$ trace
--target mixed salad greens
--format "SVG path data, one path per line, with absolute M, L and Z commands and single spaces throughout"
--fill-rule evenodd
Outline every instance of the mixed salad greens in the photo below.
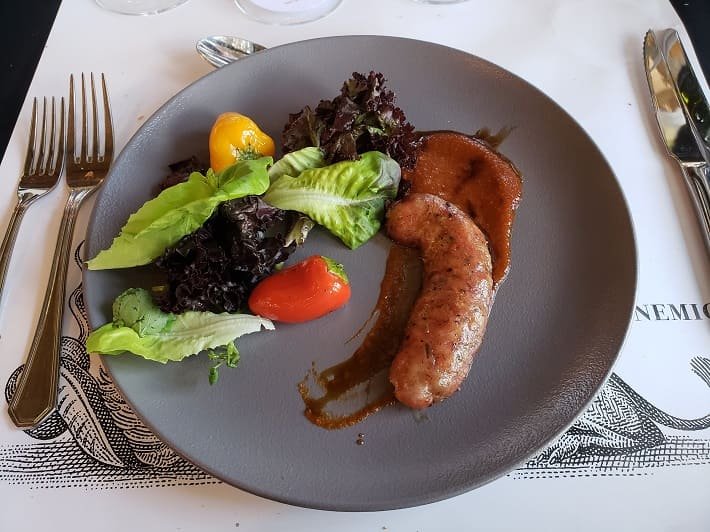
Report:
M 267 307 L 254 298 L 269 291 L 268 287 L 255 291 L 257 285 L 279 286 L 278 290 L 317 267 L 323 283 L 341 283 L 338 301 L 324 302 L 319 306 L 325 314 L 344 304 L 351 294 L 347 276 L 331 273 L 341 267 L 322 257 L 311 257 L 309 265 L 296 270 L 303 273 L 279 276 L 278 282 L 269 280 L 297 247 L 303 244 L 314 223 L 324 227 L 351 249 L 359 247 L 379 231 L 388 204 L 398 195 L 402 165 L 411 166 L 419 143 L 402 110 L 394 106 L 394 94 L 385 88 L 383 75 L 371 72 L 368 76 L 356 73 L 343 86 L 340 96 L 290 116 L 283 133 L 283 158 L 273 162 L 274 144 L 251 119 L 235 113 L 220 114 L 209 138 L 211 167 L 205 170 L 195 158 L 174 165 L 162 191 L 132 214 L 108 249 L 103 250 L 86 263 L 91 270 L 133 267 L 153 263 L 165 274 L 165 283 L 151 291 L 141 288 L 128 289 L 113 302 L 113 321 L 92 332 L 87 341 L 87 350 L 111 355 L 127 351 L 147 359 L 164 363 L 205 351 L 215 363 L 210 370 L 210 383 L 216 382 L 220 365 L 236 366 L 240 355 L 233 341 L 241 335 L 275 327 L 269 319 L 243 312 Z M 269 308 L 276 320 L 279 316 L 278 308 Z M 310 310 L 307 319 L 319 317 Z M 298 317 L 291 307 L 286 314 Z
M 210 358 L 218 362 L 210 368 L 210 384 L 215 383 L 218 377 L 217 368 L 225 361 L 229 367 L 235 367 L 239 359 L 239 353 L 234 343 L 237 337 L 264 329 L 273 330 L 274 326 L 270 320 L 249 314 L 239 314 L 200 312 L 189 311 L 178 315 L 162 312 L 153 302 L 149 292 L 140 288 L 129 289 L 118 296 L 113 305 L 113 321 L 91 332 L 87 339 L 87 351 L 108 354 L 133 353 L 147 359 L 162 363 L 181 360 L 188 356 L 207 350 Z
M 262 157 L 255 160 L 240 161 L 218 173 L 209 168 L 205 176 L 198 172 L 192 173 L 186 182 L 177 184 L 164 190 L 155 198 L 147 202 L 131 215 L 109 248 L 101 252 L 87 263 L 89 269 L 96 270 L 133 267 L 148 264 L 162 254 L 167 247 L 175 244 L 180 238 L 193 232 L 205 223 L 220 204 L 226 201 L 252 194 L 263 194 L 269 186 L 268 167 L 273 161 L 271 157 Z
M 115 354 L 127 351 L 158 362 L 179 361 L 188 356 L 206 349 L 234 348 L 233 341 L 239 336 L 265 329 L 274 330 L 274 325 L 270 320 L 249 314 L 240 314 L 200 312 L 189 311 L 178 315 L 161 311 L 153 302 L 149 292 L 139 287 L 123 292 L 115 301 L 113 307 L 113 321 L 93 331 L 87 341 L 87 349 L 92 352 Z
M 178 313 L 188 310 L 218 312 L 237 312 L 245 307 L 251 289 L 262 279 L 272 273 L 278 264 L 285 262 L 298 244 L 293 235 L 278 231 L 284 227 L 294 226 L 299 215 L 267 205 L 259 196 L 252 195 L 223 203 L 209 220 L 194 232 L 180 239 L 176 245 L 169 248 L 156 261 L 156 265 L 166 276 L 166 284 L 153 294 L 162 311 Z

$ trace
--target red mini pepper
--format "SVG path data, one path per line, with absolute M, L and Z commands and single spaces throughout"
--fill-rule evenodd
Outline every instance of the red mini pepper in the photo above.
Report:
M 261 281 L 251 293 L 248 303 L 252 313 L 277 321 L 295 323 L 317 319 L 343 306 L 349 300 L 351 293 L 350 285 L 342 265 L 326 257 L 314 255 L 294 265 L 275 273 Z

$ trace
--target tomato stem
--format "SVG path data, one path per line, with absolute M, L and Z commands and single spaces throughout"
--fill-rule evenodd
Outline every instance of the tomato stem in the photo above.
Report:
M 324 256 L 320 256 L 327 265 L 328 272 L 333 274 L 341 278 L 344 282 L 349 283 L 349 280 L 342 264 L 338 263 L 332 259 Z

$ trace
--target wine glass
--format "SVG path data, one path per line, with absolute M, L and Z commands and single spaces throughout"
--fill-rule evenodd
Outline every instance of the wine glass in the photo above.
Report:
M 330 13 L 340 4 L 342 0 L 235 0 L 236 5 L 249 17 L 264 23 L 286 25 L 304 23 L 319 19 Z
M 415 2 L 425 4 L 449 4 L 462 3 L 467 1 L 469 0 L 414 0 Z
M 102 8 L 119 13 L 133 15 L 148 15 L 157 14 L 168 10 L 178 6 L 186 2 L 188 0 L 96 0 L 96 3 Z

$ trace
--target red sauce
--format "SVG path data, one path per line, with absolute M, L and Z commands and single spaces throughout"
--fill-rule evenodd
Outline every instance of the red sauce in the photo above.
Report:
M 482 140 L 459 133 L 443 131 L 430 133 L 426 135 L 414 169 L 403 173 L 402 177 L 411 183 L 411 192 L 428 193 L 437 195 L 456 205 L 470 215 L 488 238 L 493 264 L 493 280 L 498 285 L 505 277 L 510 267 L 510 236 L 515 212 L 522 194 L 522 181 L 519 173 L 511 163 Z

